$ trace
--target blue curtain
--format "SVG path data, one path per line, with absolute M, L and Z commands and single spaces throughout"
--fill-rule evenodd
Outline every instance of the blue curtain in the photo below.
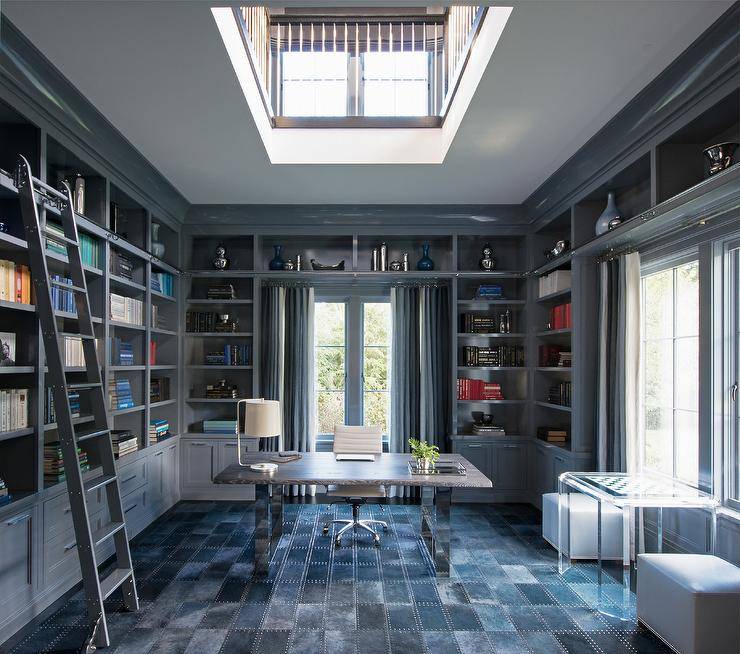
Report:
M 260 296 L 262 321 L 261 326 L 260 371 L 260 395 L 266 399 L 282 401 L 283 387 L 285 289 L 279 286 L 269 285 L 262 287 Z M 278 451 L 278 439 L 264 439 L 262 446 L 266 451 Z

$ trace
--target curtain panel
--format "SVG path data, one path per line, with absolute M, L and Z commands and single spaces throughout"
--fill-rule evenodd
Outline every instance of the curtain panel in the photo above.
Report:
M 283 390 L 284 328 L 285 289 L 280 286 L 262 286 L 260 298 L 262 319 L 261 323 L 262 333 L 260 353 L 260 395 L 266 399 L 282 401 Z M 265 439 L 263 446 L 268 451 L 278 451 L 278 439 Z M 283 428 L 280 433 L 285 433 Z
M 597 383 L 597 462 L 599 471 L 618 472 L 638 472 L 639 446 L 640 333 L 640 258 L 638 253 L 629 253 L 608 261 L 601 262 L 599 266 L 598 368 Z

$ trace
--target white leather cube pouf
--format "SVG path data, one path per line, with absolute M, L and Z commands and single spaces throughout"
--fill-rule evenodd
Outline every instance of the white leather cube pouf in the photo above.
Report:
M 639 554 L 637 562 L 637 619 L 673 648 L 682 654 L 701 654 L 718 653 L 737 654 L 740 650 L 740 569 L 727 561 L 711 555 L 691 554 Z
M 570 528 L 570 559 L 598 559 L 598 542 L 597 523 L 598 505 L 596 500 L 584 494 L 572 492 L 569 496 L 570 509 L 563 512 L 564 539 L 567 543 L 567 535 Z M 602 502 L 602 560 L 621 560 L 623 555 L 622 544 L 622 512 L 608 502 Z M 558 550 L 558 493 L 548 493 L 542 495 L 542 537 Z M 564 510 L 567 505 L 564 500 Z M 566 517 L 569 512 L 570 520 Z

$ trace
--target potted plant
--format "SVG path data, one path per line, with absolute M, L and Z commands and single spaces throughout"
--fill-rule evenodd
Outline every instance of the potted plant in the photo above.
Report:
M 416 459 L 418 467 L 422 470 L 431 470 L 434 466 L 435 462 L 440 458 L 439 449 L 437 446 L 428 444 L 426 441 L 411 438 L 408 442 L 411 449 L 412 456 Z

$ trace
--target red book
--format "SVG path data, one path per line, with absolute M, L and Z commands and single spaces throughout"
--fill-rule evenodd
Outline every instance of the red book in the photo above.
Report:
M 23 299 L 22 286 L 23 276 L 22 265 L 15 265 L 15 282 L 14 286 L 15 294 L 15 302 L 22 303 Z
M 568 302 L 565 306 L 566 314 L 566 318 L 565 322 L 567 328 L 572 328 L 572 304 Z
M 156 343 L 154 340 L 150 341 L 149 364 L 152 365 L 156 365 Z

